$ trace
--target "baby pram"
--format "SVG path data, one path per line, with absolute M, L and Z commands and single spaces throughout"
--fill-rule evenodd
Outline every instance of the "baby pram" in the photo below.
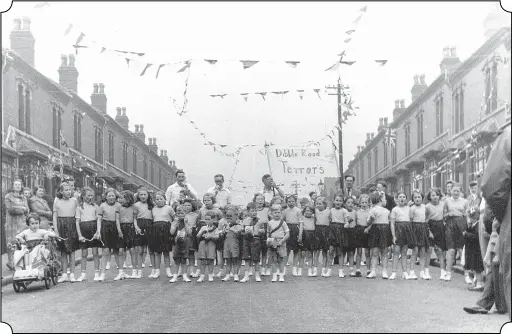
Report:
M 15 292 L 19 292 L 21 286 L 26 290 L 28 285 L 35 281 L 44 281 L 46 289 L 50 289 L 50 280 L 55 286 L 57 283 L 58 272 L 60 265 L 57 259 L 57 254 L 55 241 L 51 239 L 47 240 L 41 239 L 31 240 L 19 245 L 19 250 L 15 250 L 14 257 L 15 271 L 13 277 L 13 288 Z

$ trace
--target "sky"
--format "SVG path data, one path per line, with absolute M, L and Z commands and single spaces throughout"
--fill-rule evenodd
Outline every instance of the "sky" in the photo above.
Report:
M 323 91 L 326 86 L 336 84 L 339 75 L 344 85 L 349 85 L 355 104 L 360 108 L 343 127 L 343 167 L 347 166 L 360 145 L 364 145 L 367 132 L 376 132 L 379 118 L 388 117 L 391 122 L 395 99 L 404 99 L 409 105 L 414 74 L 425 74 L 428 85 L 439 75 L 443 46 L 455 46 L 462 62 L 484 42 L 483 20 L 489 11 L 490 3 L 472 2 L 393 3 L 389 2 L 242 2 L 238 3 L 208 2 L 128 2 L 124 3 L 102 2 L 48 2 L 49 6 L 34 9 L 34 3 L 14 2 L 12 10 L 2 15 L 2 47 L 8 47 L 13 18 L 28 15 L 32 20 L 31 30 L 36 40 L 35 65 L 40 72 L 58 82 L 59 55 L 75 53 L 73 45 L 81 31 L 86 35 L 81 44 L 93 46 L 88 49 L 80 49 L 75 63 L 79 72 L 78 94 L 89 102 L 94 82 L 104 82 L 107 101 L 107 112 L 114 117 L 118 106 L 126 106 L 132 132 L 135 124 L 144 124 L 146 137 L 156 137 L 159 148 L 167 150 L 170 159 L 186 172 L 188 181 L 202 195 L 213 183 L 213 175 L 221 173 L 234 190 L 233 197 L 236 203 L 244 205 L 261 186 L 261 175 L 270 172 L 263 149 L 265 141 L 284 147 L 324 138 L 337 123 L 337 100 Z M 226 144 L 223 153 L 235 153 L 239 144 L 259 145 L 242 149 L 238 160 L 213 151 L 191 124 L 190 119 L 213 143 Z M 175 63 L 193 58 L 189 72 L 177 73 L 180 64 L 164 66 L 156 80 L 156 64 L 143 76 L 139 76 L 146 64 Z M 101 46 L 146 53 L 128 66 L 125 60 L 113 52 L 99 53 Z M 345 66 L 338 71 L 325 71 L 346 48 L 345 60 L 357 61 L 353 66 Z M 364 4 L 368 7 L 348 45 L 344 43 L 346 30 L 350 29 Z M 260 95 L 251 95 L 246 103 L 239 93 L 263 91 L 291 91 L 284 96 L 269 94 L 264 102 Z M 179 116 L 171 99 L 182 105 L 186 78 L 188 77 L 186 116 Z M 329 140 L 321 142 L 322 157 L 332 153 L 332 145 Z M 244 71 L 239 60 L 261 60 L 258 64 Z M 298 191 L 301 196 L 318 186 L 303 184 Z M 275 178 L 278 183 L 285 183 L 285 192 L 291 192 L 289 180 Z M 286 64 L 285 60 L 301 61 L 295 69 Z M 388 59 L 386 66 L 377 66 L 375 59 Z M 218 63 L 212 66 L 200 59 L 218 59 Z M 228 94 L 224 99 L 212 98 L 209 94 Z M 63 33 L 71 22 L 74 27 L 66 37 Z M 337 176 L 335 167 L 323 176 Z M 305 89 L 303 100 L 295 91 L 299 89 Z M 320 99 L 313 91 L 321 87 Z M 273 165 L 274 173 L 280 167 Z

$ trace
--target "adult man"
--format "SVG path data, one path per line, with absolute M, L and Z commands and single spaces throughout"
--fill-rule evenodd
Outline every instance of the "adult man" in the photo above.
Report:
M 231 204 L 232 196 L 231 198 L 231 193 L 228 189 L 224 187 L 224 178 L 222 174 L 218 174 L 214 176 L 214 178 L 215 186 L 211 187 L 206 192 L 214 194 L 216 203 L 216 206 L 222 208 L 229 204 Z
M 376 186 L 376 190 L 380 193 L 383 198 L 385 197 L 386 203 L 385 208 L 390 211 L 396 206 L 393 196 L 389 195 L 386 191 L 387 191 L 387 182 L 383 180 L 379 180 Z
M 185 182 L 186 178 L 185 173 L 182 169 L 178 169 L 175 174 L 176 178 L 176 182 L 167 188 L 166 194 L 166 198 L 168 202 L 168 204 L 172 206 L 172 204 L 178 200 L 180 192 L 183 190 L 186 196 L 197 200 L 198 196 L 197 192 L 194 189 L 190 184 Z
M 313 202 L 313 206 L 316 201 L 317 196 L 318 197 L 317 193 L 313 191 L 312 190 L 309 194 L 310 200 L 312 204 Z
M 489 157 L 482 179 L 481 185 L 483 196 L 497 221 L 500 225 L 498 254 L 500 265 L 500 270 L 503 274 L 505 295 L 509 317 L 511 317 L 511 225 L 511 191 L 510 187 L 511 177 L 511 127 L 509 124 L 501 135 L 497 138 L 490 153 Z
M 271 175 L 270 174 L 266 174 L 262 177 L 263 187 L 262 192 L 265 198 L 265 202 L 269 203 L 276 194 L 276 189 L 278 194 L 279 195 L 284 199 L 285 195 L 284 191 L 280 187 L 276 185 Z
M 352 197 L 356 200 L 358 200 L 358 199 L 361 194 L 361 192 L 352 188 L 355 181 L 355 177 L 353 175 L 347 174 L 344 177 L 346 190 L 345 191 L 345 197 Z

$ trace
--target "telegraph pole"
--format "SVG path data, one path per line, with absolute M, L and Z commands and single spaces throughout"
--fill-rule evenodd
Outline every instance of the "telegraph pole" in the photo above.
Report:
M 342 130 L 342 117 L 341 98 L 342 100 L 341 78 L 338 78 L 337 86 L 335 85 L 325 87 L 328 89 L 337 89 L 337 94 L 327 94 L 330 95 L 337 95 L 338 109 L 338 136 L 339 142 L 338 140 L 339 163 L 340 187 L 343 194 L 344 194 L 344 189 L 343 166 L 343 153 Z

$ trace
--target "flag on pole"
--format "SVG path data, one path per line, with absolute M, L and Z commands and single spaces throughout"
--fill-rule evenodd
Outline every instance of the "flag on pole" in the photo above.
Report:
M 65 140 L 63 136 L 62 131 L 60 131 L 60 142 L 62 146 L 64 146 L 69 147 L 69 146 Z

